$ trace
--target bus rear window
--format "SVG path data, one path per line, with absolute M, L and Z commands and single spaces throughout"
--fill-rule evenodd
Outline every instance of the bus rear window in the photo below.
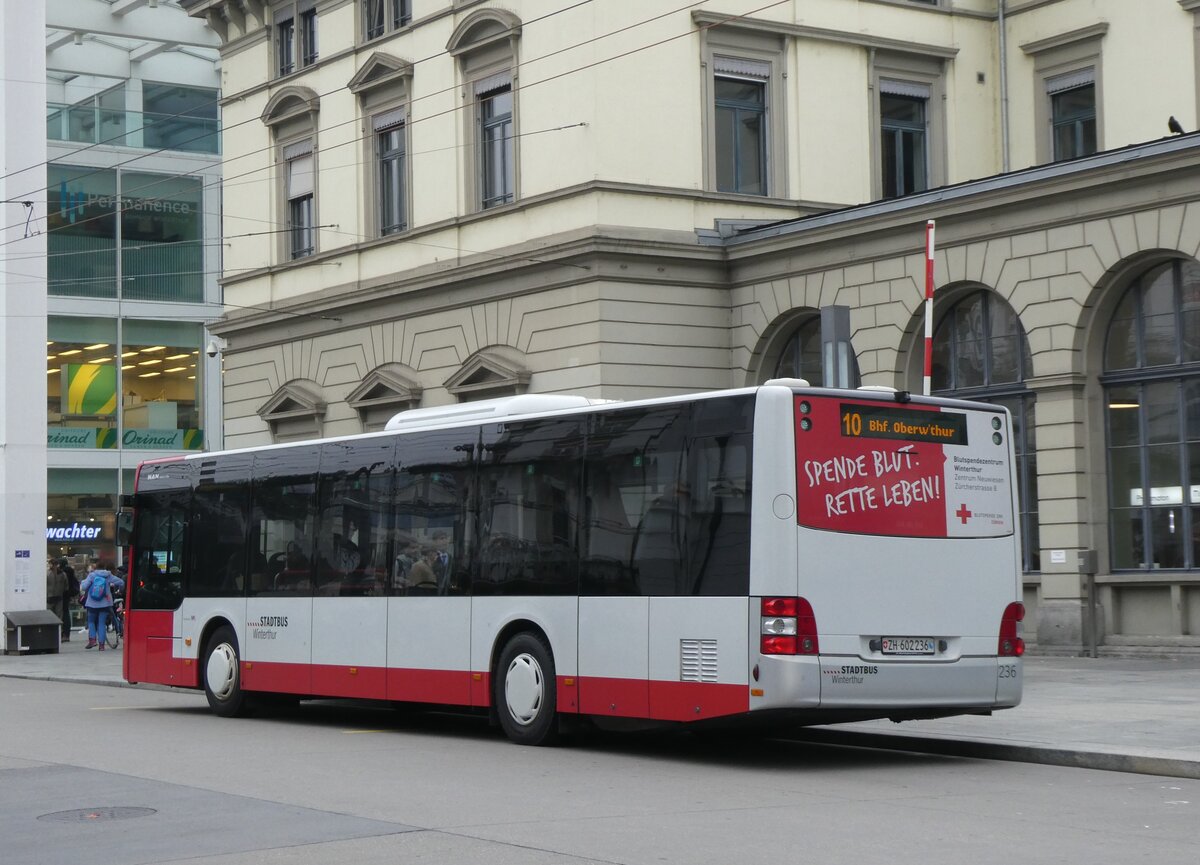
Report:
M 1009 448 L 1010 428 L 1004 413 L 909 403 L 905 405 L 831 397 L 796 396 L 795 405 L 798 523 L 809 528 L 875 535 L 922 537 L 992 537 L 1008 535 L 1013 531 L 1013 487 Z

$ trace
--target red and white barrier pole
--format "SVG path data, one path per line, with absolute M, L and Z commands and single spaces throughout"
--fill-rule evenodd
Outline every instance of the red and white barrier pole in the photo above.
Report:
M 926 224 L 926 279 L 925 294 L 926 298 L 925 309 L 925 342 L 923 388 L 924 395 L 928 396 L 931 392 L 932 360 L 933 346 L 933 308 L 934 276 L 935 220 L 928 220 Z

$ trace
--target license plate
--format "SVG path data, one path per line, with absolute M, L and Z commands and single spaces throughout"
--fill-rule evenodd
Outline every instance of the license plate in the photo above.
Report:
M 936 642 L 933 638 L 895 637 L 883 637 L 881 641 L 883 654 L 900 655 L 934 655 L 936 650 Z

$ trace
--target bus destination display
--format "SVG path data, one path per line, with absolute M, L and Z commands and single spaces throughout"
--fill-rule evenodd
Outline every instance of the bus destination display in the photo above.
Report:
M 966 415 L 957 413 L 908 410 L 888 405 L 844 404 L 840 405 L 841 433 L 843 437 L 903 440 L 941 444 L 964 445 L 968 443 Z

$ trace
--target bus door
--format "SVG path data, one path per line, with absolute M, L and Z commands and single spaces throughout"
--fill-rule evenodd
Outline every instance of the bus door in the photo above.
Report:
M 307 562 L 312 541 L 318 452 L 315 446 L 265 450 L 253 454 L 253 480 L 241 561 L 229 562 L 230 579 L 246 593 L 245 635 L 242 642 L 243 684 L 247 689 L 283 693 L 312 694 L 310 664 L 312 657 L 312 584 Z
M 191 677 L 180 678 L 183 672 L 184 647 L 181 640 L 179 611 L 184 599 L 183 589 L 185 536 L 192 496 L 189 464 L 182 460 L 142 466 L 138 479 L 138 493 L 135 499 L 135 522 L 126 588 L 126 637 L 123 660 L 125 677 L 130 681 L 166 684 L 195 684 Z

